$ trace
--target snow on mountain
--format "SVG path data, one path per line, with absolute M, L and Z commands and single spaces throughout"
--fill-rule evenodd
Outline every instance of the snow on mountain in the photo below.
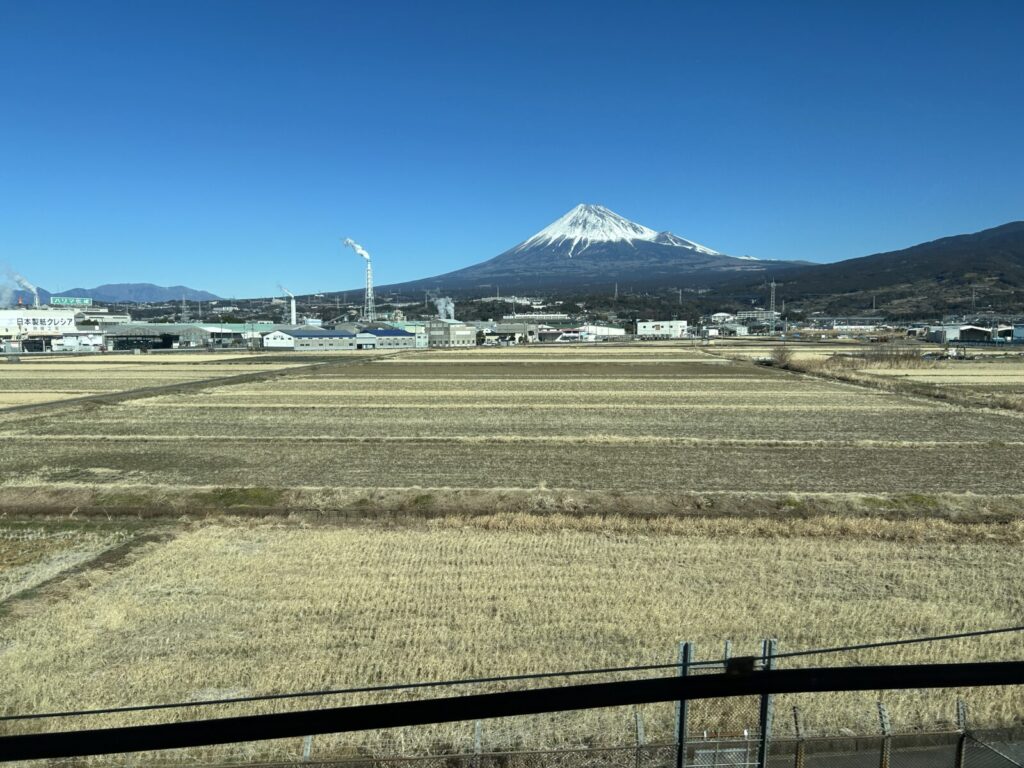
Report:
M 721 255 L 717 252 L 668 232 L 659 232 L 631 221 L 600 205 L 580 204 L 553 223 L 516 247 L 512 252 L 520 252 L 536 248 L 569 245 L 568 254 L 570 258 L 595 244 L 620 242 L 631 243 L 638 241 L 651 242 L 684 248 L 694 252 L 714 256 Z

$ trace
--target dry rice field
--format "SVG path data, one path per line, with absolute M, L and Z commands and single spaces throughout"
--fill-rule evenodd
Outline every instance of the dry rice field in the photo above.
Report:
M 672 661 L 679 640 L 695 640 L 700 658 L 716 658 L 725 639 L 751 654 L 763 637 L 777 637 L 783 650 L 1024 623 L 1023 415 L 914 397 L 726 359 L 686 346 L 603 346 L 404 353 L 382 359 L 286 369 L 274 378 L 110 402 L 67 403 L 5 414 L 0 430 L 7 452 L 0 470 L 0 508 L 28 543 L 23 562 L 0 528 L 0 561 L 49 583 L 55 552 L 80 551 L 74 590 L 40 593 L 0 620 L 0 709 L 4 713 L 203 699 L 314 688 Z M 608 711 L 483 724 L 484 746 L 493 749 L 629 741 L 632 713 Z M 471 724 L 316 740 L 316 756 L 465 749 L 472 745 Z M 873 695 L 800 698 L 808 728 L 818 733 L 874 732 Z M 885 695 L 898 730 L 932 729 L 949 721 L 955 691 Z M 976 723 L 1018 725 L 1024 712 L 1021 690 L 965 691 Z M 267 759 L 299 755 L 298 740 L 160 756 L 161 760 Z M 941 659 L 966 660 L 1017 658 L 1020 637 L 998 636 L 942 646 Z M 936 647 L 912 646 L 827 659 L 837 664 L 934 661 Z M 87 567 L 105 548 L 145 531 L 156 515 L 168 540 L 145 542 L 120 562 Z M 105 529 L 80 540 L 67 532 L 95 517 L 135 521 L 130 532 Z M 735 711 L 727 724 L 713 708 L 696 709 L 695 728 L 757 727 Z M 643 708 L 649 740 L 669 738 L 671 707 Z M 301 700 L 216 710 L 221 714 L 301 708 Z M 198 716 L 188 709 L 129 717 L 130 723 Z M 60 721 L 36 721 L 6 730 L 59 728 Z
M 242 374 L 283 370 L 303 363 L 294 359 L 271 360 L 265 357 L 234 353 L 180 353 L 172 355 L 155 353 L 146 355 L 74 356 L 22 356 L 16 364 L 9 358 L 0 357 L 0 409 L 12 406 L 37 404 L 95 395 L 113 394 L 141 388 L 168 386 Z

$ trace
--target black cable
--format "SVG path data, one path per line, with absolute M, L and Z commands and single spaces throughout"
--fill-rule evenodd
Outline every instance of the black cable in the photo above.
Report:
M 311 697 L 322 697 L 360 693 L 418 689 L 489 683 L 590 675 L 678 668 L 678 663 L 658 664 L 555 672 L 420 682 L 309 691 L 303 691 L 195 701 L 117 707 L 87 710 L 80 710 L 0 716 L 0 722 L 9 721 L 82 716 L 218 705 Z
M 264 701 L 419 689 L 529 680 L 667 669 L 679 669 L 679 663 L 668 663 L 501 676 L 408 683 L 257 695 L 197 701 L 115 707 L 97 709 L 21 714 L 0 716 L 0 722 L 113 714 Z M 949 640 L 1024 631 L 1023 626 L 1017 626 L 851 645 L 773 654 L 774 659 L 816 655 Z M 690 662 L 689 667 L 722 667 L 728 664 L 728 658 Z
M 938 641 L 968 638 L 998 634 L 1024 631 L 1024 626 L 1009 627 L 965 632 L 930 637 L 885 641 L 855 645 L 779 653 L 774 654 L 773 658 L 784 658 L 852 651 Z

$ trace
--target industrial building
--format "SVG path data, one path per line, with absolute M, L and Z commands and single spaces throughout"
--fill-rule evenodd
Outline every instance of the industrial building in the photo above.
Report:
M 263 335 L 263 346 L 267 349 L 293 349 L 297 351 L 324 351 L 390 349 L 415 349 L 416 335 L 396 328 L 369 328 L 355 332 L 338 329 L 333 330 L 308 328 L 276 330 Z
M 49 337 L 57 337 L 69 330 L 76 330 L 75 318 L 77 313 L 73 310 L 63 310 L 39 308 L 27 309 L 0 309 L 0 337 L 7 338 L 20 338 L 28 336 Z
M 360 348 L 395 349 L 415 349 L 417 340 L 416 334 L 396 328 L 370 328 L 357 334 L 357 342 L 365 345 L 371 343 L 375 346 L 363 346 Z
M 420 349 L 424 349 L 428 347 L 428 334 L 425 322 L 397 321 L 389 321 L 387 325 L 394 328 L 408 332 L 414 336 L 414 348 Z
M 978 342 L 1009 341 L 1015 339 L 1015 326 L 1001 325 L 994 327 L 988 327 L 966 324 L 964 325 L 947 325 L 929 326 L 925 334 L 925 340 L 934 343 L 944 344 L 954 342 Z
M 636 321 L 636 335 L 641 339 L 681 339 L 689 336 L 688 322 L 684 320 L 660 321 Z
M 351 350 L 356 349 L 356 335 L 345 331 L 317 329 L 308 329 L 288 332 L 294 340 L 294 350 L 299 351 L 318 351 Z
M 207 325 L 196 323 L 134 323 L 105 328 L 102 332 L 106 338 L 106 347 L 113 350 L 208 348 L 234 347 L 247 345 L 261 336 L 256 326 L 243 324 L 219 325 Z
M 460 321 L 435 319 L 427 322 L 428 346 L 431 348 L 470 348 L 476 346 L 476 328 Z

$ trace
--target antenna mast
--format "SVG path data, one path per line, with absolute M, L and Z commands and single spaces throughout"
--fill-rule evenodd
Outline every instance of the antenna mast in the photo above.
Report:
M 776 282 L 772 279 L 770 286 L 769 324 L 769 335 L 774 335 L 775 331 L 776 296 Z

